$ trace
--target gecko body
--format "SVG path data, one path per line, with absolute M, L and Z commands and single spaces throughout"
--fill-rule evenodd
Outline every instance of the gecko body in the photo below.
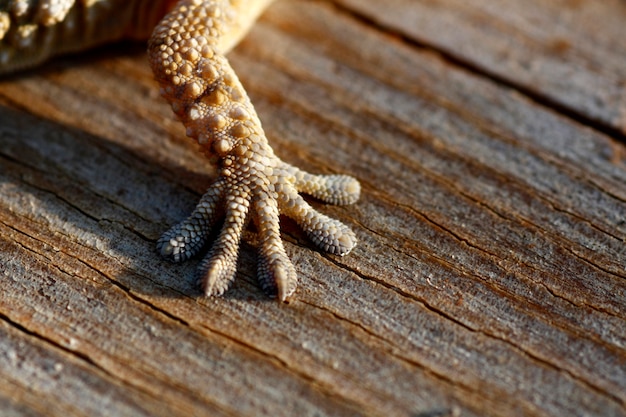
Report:
M 177 262 L 186 260 L 202 251 L 213 229 L 221 223 L 221 231 L 199 267 L 199 281 L 206 295 L 222 295 L 235 277 L 241 235 L 248 221 L 254 221 L 260 237 L 257 275 L 262 288 L 283 302 L 295 291 L 297 280 L 295 269 L 287 256 L 280 236 L 279 213 L 295 220 L 319 248 L 334 254 L 345 255 L 356 245 L 356 236 L 347 226 L 314 210 L 299 194 L 306 193 L 331 204 L 352 204 L 359 198 L 360 185 L 354 178 L 342 175 L 312 175 L 280 160 L 269 145 L 257 114 L 244 89 L 224 54 L 233 47 L 271 0 L 184 0 L 180 1 L 112 0 L 11 0 L 0 3 L 0 74 L 37 64 L 54 55 L 125 37 L 144 38 L 154 25 L 148 44 L 148 58 L 162 95 L 185 126 L 187 135 L 197 141 L 206 155 L 216 164 L 219 174 L 190 216 L 164 234 L 157 243 L 157 249 L 164 257 Z

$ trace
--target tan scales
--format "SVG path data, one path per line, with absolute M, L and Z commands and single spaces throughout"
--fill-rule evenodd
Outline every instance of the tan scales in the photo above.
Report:
M 199 281 L 206 295 L 221 295 L 235 278 L 241 235 L 250 217 L 260 234 L 258 280 L 265 291 L 284 302 L 296 289 L 297 272 L 286 254 L 280 236 L 279 213 L 292 217 L 320 249 L 339 255 L 346 255 L 356 244 L 355 234 L 340 222 L 318 213 L 298 193 L 306 193 L 331 204 L 352 204 L 359 198 L 360 186 L 355 179 L 342 175 L 319 176 L 306 173 L 280 160 L 270 146 L 251 102 L 224 54 L 232 48 L 271 0 L 147 1 L 17 1 L 9 1 L 6 10 L 0 11 L 0 73 L 34 65 L 56 54 L 75 50 L 123 37 L 143 38 L 148 28 L 158 21 L 149 41 L 149 60 L 163 96 L 186 127 L 186 134 L 199 142 L 204 152 L 218 167 L 219 175 L 188 219 L 166 232 L 157 243 L 158 250 L 164 257 L 177 262 L 187 260 L 202 250 L 217 222 L 224 221 L 220 234 L 200 266 Z

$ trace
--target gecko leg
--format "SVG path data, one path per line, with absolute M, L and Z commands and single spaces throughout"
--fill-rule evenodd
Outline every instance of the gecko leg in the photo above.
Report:
M 158 241 L 157 248 L 162 255 L 175 261 L 182 261 L 196 254 L 204 247 L 213 228 L 221 218 L 225 219 L 219 235 L 200 266 L 199 280 L 206 295 L 221 295 L 235 278 L 241 236 L 249 218 L 256 223 L 260 236 L 258 278 L 265 291 L 283 301 L 295 291 L 297 280 L 295 269 L 287 256 L 280 236 L 279 215 L 284 214 L 293 218 L 319 248 L 334 254 L 345 255 L 354 247 L 357 238 L 348 227 L 315 211 L 298 193 L 306 193 L 332 204 L 351 204 L 359 198 L 360 186 L 354 178 L 340 175 L 320 176 L 309 174 L 280 160 L 269 145 L 257 114 L 240 82 L 222 51 L 239 35 L 234 32 L 243 18 L 237 16 L 250 12 L 260 1 L 196 0 L 181 0 L 155 29 L 149 44 L 150 63 L 161 88 L 161 93 L 187 128 L 187 135 L 197 140 L 205 154 L 218 164 L 218 178 L 189 218 L 169 231 Z

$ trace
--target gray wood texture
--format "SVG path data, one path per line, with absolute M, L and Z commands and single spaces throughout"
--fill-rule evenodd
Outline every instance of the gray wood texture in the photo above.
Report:
M 0 414 L 20 416 L 261 416 L 626 416 L 626 24 L 626 2 L 617 0 L 537 1 L 374 0 L 292 1 L 275 3 L 230 58 L 255 103 L 273 147 L 283 159 L 315 173 L 349 173 L 362 181 L 363 197 L 355 206 L 333 207 L 312 201 L 321 211 L 353 227 L 360 243 L 346 258 L 318 253 L 291 221 L 283 220 L 284 241 L 300 276 L 298 291 L 287 306 L 266 298 L 255 282 L 254 230 L 247 231 L 236 282 L 224 298 L 203 298 L 192 280 L 197 259 L 178 266 L 162 261 L 153 250 L 159 235 L 191 210 L 214 174 L 158 94 L 141 45 L 115 45 L 56 60 L 42 67 L 0 82 Z

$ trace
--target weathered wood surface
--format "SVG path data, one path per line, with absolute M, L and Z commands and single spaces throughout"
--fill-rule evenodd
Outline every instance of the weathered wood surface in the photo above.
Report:
M 626 166 L 625 161 L 626 3 L 618 0 L 596 1 L 494 2 L 337 0 L 337 4 L 306 1 L 278 1 L 230 58 L 252 96 L 276 151 L 286 160 L 314 172 L 340 172 L 358 176 L 364 188 L 362 200 L 354 207 L 319 206 L 322 211 L 353 226 L 361 243 L 344 259 L 317 253 L 294 224 L 284 221 L 284 237 L 301 279 L 297 293 L 288 306 L 266 299 L 255 282 L 254 235 L 250 232 L 236 283 L 224 298 L 202 299 L 192 277 L 197 261 L 175 266 L 159 259 L 153 250 L 156 237 L 190 210 L 213 175 L 158 95 L 141 47 L 119 45 L 68 58 L 0 82 L 0 409 L 3 415 L 187 415 L 610 416 L 626 415 Z

